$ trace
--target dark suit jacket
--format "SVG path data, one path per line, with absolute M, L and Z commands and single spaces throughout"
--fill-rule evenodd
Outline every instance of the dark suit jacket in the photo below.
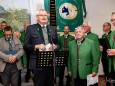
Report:
M 24 49 L 29 52 L 30 52 L 30 59 L 29 68 L 32 69 L 36 69 L 36 54 L 35 45 L 40 44 L 44 44 L 44 40 L 41 27 L 39 24 L 33 24 L 35 25 L 30 25 L 27 29 L 25 36 Z M 57 45 L 59 47 L 58 43 L 57 32 L 57 30 L 52 26 L 48 25 L 46 26 L 47 28 L 49 41 L 52 45 L 52 42 L 53 40 L 53 43 Z M 51 38 L 52 40 L 51 42 Z

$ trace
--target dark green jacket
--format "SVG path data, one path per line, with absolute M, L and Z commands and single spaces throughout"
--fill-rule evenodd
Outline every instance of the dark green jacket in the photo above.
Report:
M 27 64 L 27 60 L 26 53 L 24 52 L 22 60 L 22 64 L 25 65 Z M 22 30 L 20 40 L 23 46 L 24 43 L 24 40 L 25 32 L 23 31 Z
M 111 31 L 110 31 L 107 36 L 108 41 L 110 38 Z M 102 35 L 102 38 L 105 38 L 106 37 L 106 33 Z
M 109 42 L 112 49 L 115 49 L 115 29 L 112 33 L 111 31 Z M 112 59 L 113 57 L 113 62 L 114 72 L 115 70 L 115 56 L 110 57 L 108 58 L 109 60 L 109 72 L 111 72 L 111 69 L 112 65 L 111 67 Z
M 78 54 L 78 49 L 77 49 L 78 47 L 76 41 L 76 40 L 71 41 L 69 44 L 69 51 L 68 66 L 68 72 L 72 72 L 73 79 L 74 78 L 76 78 L 77 74 L 77 70 L 79 73 L 79 75 L 81 79 L 85 79 L 88 77 L 86 76 L 93 73 L 91 72 L 96 72 L 97 74 L 98 70 L 98 66 L 100 57 L 98 56 L 96 50 L 95 45 L 93 41 L 87 38 L 85 38 L 84 42 L 80 45 L 79 52 Z M 78 63 L 78 67 L 77 65 Z
M 0 38 L 3 38 L 4 36 L 4 34 L 2 30 L 0 30 Z
M 59 37 L 59 40 L 60 50 L 62 50 L 63 52 L 64 48 L 64 35 L 63 35 Z M 68 50 L 68 46 L 69 42 L 75 39 L 75 37 L 71 35 L 68 35 L 67 39 L 67 43 L 66 50 Z
M 95 34 L 91 32 L 89 32 L 85 37 L 90 39 L 93 40 L 96 46 L 96 50 L 99 56 L 101 56 L 100 48 L 99 47 L 100 45 L 98 39 L 99 39 L 97 34 Z

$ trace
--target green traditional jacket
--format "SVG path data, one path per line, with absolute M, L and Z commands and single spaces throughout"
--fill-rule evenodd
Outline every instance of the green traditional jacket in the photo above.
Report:
M 64 42 L 65 38 L 64 40 L 64 35 L 63 35 L 59 37 L 59 41 L 60 49 L 62 52 L 64 50 L 68 50 L 68 46 L 69 42 L 75 39 L 75 37 L 71 35 L 68 35 L 66 39 L 67 39 L 67 44 Z M 65 48 L 64 46 L 66 45 L 66 49 Z
M 115 30 L 113 32 L 112 31 L 110 35 L 109 43 L 110 43 L 111 49 L 115 49 Z M 107 58 L 109 59 L 109 72 L 111 72 L 112 66 L 113 66 L 114 70 L 115 71 L 115 56 L 111 56 Z M 113 62 L 112 62 L 113 59 Z M 114 63 L 112 64 L 112 63 Z
M 22 65 L 27 65 L 27 60 L 26 53 L 24 51 L 23 58 L 21 58 L 22 60 L 21 59 Z M 23 31 L 22 30 L 20 40 L 23 46 L 24 43 L 24 40 L 25 32 Z
M 99 56 L 101 56 L 100 47 L 99 49 L 100 44 L 98 40 L 99 39 L 97 34 L 95 34 L 91 32 L 89 32 L 85 37 L 90 39 L 93 40 L 96 46 L 96 49 Z
M 3 38 L 5 36 L 2 29 L 1 31 L 0 29 L 0 38 Z
M 106 37 L 106 33 L 102 35 L 102 39 L 103 38 L 107 37 L 108 41 L 110 38 L 111 30 Z
M 85 79 L 88 77 L 86 76 L 93 73 L 91 72 L 96 72 L 97 74 L 98 70 L 98 66 L 100 58 L 96 51 L 95 45 L 93 41 L 87 38 L 85 38 L 83 42 L 81 44 L 79 48 L 79 49 L 78 51 L 78 46 L 76 42 L 76 40 L 71 41 L 69 44 L 69 49 L 68 47 L 69 51 L 68 66 L 68 72 L 71 72 L 74 79 L 75 77 L 76 79 L 77 74 L 77 70 L 81 79 Z

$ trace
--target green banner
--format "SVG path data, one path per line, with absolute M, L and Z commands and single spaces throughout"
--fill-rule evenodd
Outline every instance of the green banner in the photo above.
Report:
M 71 32 L 73 32 L 75 28 L 83 23 L 83 1 L 85 0 L 55 0 L 56 6 L 56 20 L 58 32 L 63 32 L 63 29 L 65 25 L 68 25 L 70 28 Z

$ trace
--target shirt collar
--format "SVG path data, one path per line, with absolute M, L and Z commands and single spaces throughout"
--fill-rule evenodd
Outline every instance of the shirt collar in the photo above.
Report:
M 76 41 L 76 43 L 80 42 L 83 43 L 85 39 L 85 37 L 80 41 Z
M 45 27 L 45 29 L 47 25 L 45 24 L 44 26 L 39 23 L 39 24 L 41 27 Z

